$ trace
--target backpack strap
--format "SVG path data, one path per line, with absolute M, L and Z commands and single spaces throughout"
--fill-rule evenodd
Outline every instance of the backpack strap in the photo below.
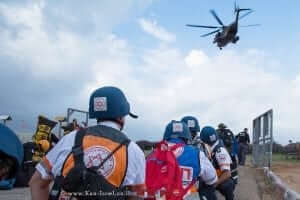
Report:
M 75 143 L 73 147 L 72 146 L 72 151 L 74 159 L 74 166 L 78 166 L 81 165 L 85 166 L 83 161 L 83 157 L 84 155 L 82 146 L 83 138 L 85 135 L 87 129 L 80 129 L 76 134 L 75 139 Z
M 119 144 L 111 153 L 107 156 L 97 168 L 101 168 L 106 161 L 116 152 L 124 145 L 126 145 L 128 142 L 128 140 L 125 140 Z
M 82 146 L 83 139 L 89 129 L 80 129 L 76 134 L 75 140 L 75 144 L 72 149 L 73 156 L 74 158 L 74 165 L 77 166 L 81 166 L 85 167 L 85 165 L 83 159 L 84 154 Z M 127 145 L 131 142 L 130 141 L 126 136 L 115 149 L 102 161 L 100 165 L 96 167 L 92 167 L 92 169 L 97 169 L 102 167 L 108 159 L 124 145 L 129 146 Z M 109 130 L 111 131 L 105 133 L 109 134 L 115 134 L 114 128 L 106 127 L 110 129 L 105 129 L 105 131 Z M 103 127 L 102 125 L 101 127 Z M 118 132 L 120 132 L 119 130 Z
M 219 144 L 215 146 L 212 150 L 211 156 L 212 160 L 212 165 L 213 163 L 214 168 L 218 169 L 219 167 L 219 165 L 216 158 L 216 155 L 215 155 L 218 150 L 222 147 L 224 147 L 224 146 L 221 142 L 221 140 L 219 140 Z
M 221 140 L 218 140 L 219 144 L 215 146 L 212 150 L 212 153 L 215 154 L 219 148 L 224 147 L 226 147 L 222 144 Z

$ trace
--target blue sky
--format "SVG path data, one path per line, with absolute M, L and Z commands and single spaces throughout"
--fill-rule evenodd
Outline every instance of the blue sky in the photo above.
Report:
M 282 74 L 290 76 L 299 69 L 299 65 L 294 62 L 297 58 L 300 46 L 296 45 L 300 42 L 299 35 L 299 15 L 298 10 L 300 6 L 300 2 L 293 0 L 288 2 L 284 1 L 275 1 L 277 2 L 253 0 L 255 1 L 236 1 L 241 8 L 251 8 L 256 11 L 240 21 L 241 25 L 254 24 L 261 24 L 261 27 L 241 28 L 239 33 L 241 40 L 239 45 L 235 46 L 229 45 L 229 49 L 233 48 L 239 51 L 251 48 L 259 48 L 267 51 L 275 57 L 280 56 L 280 61 L 286 64 L 290 70 L 285 70 L 279 69 Z M 183 51 L 187 51 L 192 47 L 202 47 L 212 55 L 217 53 L 215 47 L 211 44 L 213 36 L 205 38 L 199 38 L 200 35 L 209 31 L 210 29 L 204 29 L 190 28 L 183 26 L 188 23 L 207 25 L 218 25 L 216 21 L 209 12 L 210 9 L 215 9 L 217 13 L 225 24 L 231 23 L 234 19 L 233 8 L 234 10 L 234 1 L 206 1 L 192 0 L 188 2 L 182 1 L 176 1 L 166 0 L 164 1 L 153 1 L 152 5 L 148 7 L 145 11 L 137 16 L 157 21 L 169 31 L 176 33 L 177 38 L 176 43 Z M 123 35 L 137 44 L 141 44 L 135 38 L 142 38 L 143 42 L 147 41 L 147 45 L 151 45 L 154 38 L 142 36 L 142 31 L 136 25 L 137 18 L 133 17 L 113 29 L 113 32 L 119 35 Z
M 201 126 L 210 125 L 215 126 L 220 122 L 224 122 L 236 133 L 246 127 L 251 127 L 253 119 L 270 108 L 274 108 L 274 129 L 275 139 L 286 145 L 289 139 L 300 141 L 298 122 L 300 95 L 300 75 L 298 57 L 300 37 L 298 9 L 300 2 L 295 0 L 289 1 L 237 1 L 240 7 L 255 9 L 253 13 L 240 21 L 243 25 L 260 23 L 260 27 L 242 28 L 239 32 L 240 39 L 236 45 L 230 44 L 221 51 L 212 44 L 212 37 L 203 38 L 199 37 L 210 30 L 186 27 L 185 24 L 217 25 L 209 10 L 214 8 L 225 24 L 231 23 L 234 18 L 233 11 L 234 1 L 200 0 L 183 1 L 175 0 L 121 0 L 99 1 L 43 0 L 10 1 L 0 1 L 0 88 L 2 92 L 0 103 L 2 114 L 11 114 L 14 120 L 8 125 L 20 133 L 34 133 L 38 114 L 42 114 L 52 118 L 58 115 L 65 115 L 68 107 L 87 110 L 89 94 L 95 89 L 102 86 L 113 85 L 121 88 L 126 93 L 134 111 L 140 115 L 139 121 L 128 119 L 126 129 L 129 136 L 135 140 L 142 139 L 159 140 L 167 123 L 173 119 L 179 119 L 185 115 L 193 115 L 198 118 Z

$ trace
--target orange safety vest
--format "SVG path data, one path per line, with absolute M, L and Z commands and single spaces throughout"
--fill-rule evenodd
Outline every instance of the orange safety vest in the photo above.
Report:
M 111 152 L 119 146 L 121 142 L 127 139 L 126 135 L 119 131 L 110 127 L 100 125 L 96 125 L 98 126 L 89 127 L 86 132 L 82 140 L 82 146 L 84 153 L 84 161 L 87 168 L 93 167 L 97 167 Z M 127 154 L 127 145 L 124 145 L 108 159 L 99 171 L 107 180 L 109 182 L 118 188 L 122 184 L 126 174 L 127 170 L 128 157 Z M 74 158 L 72 152 L 67 158 L 62 168 L 62 172 L 61 174 L 65 177 L 68 173 L 74 166 Z

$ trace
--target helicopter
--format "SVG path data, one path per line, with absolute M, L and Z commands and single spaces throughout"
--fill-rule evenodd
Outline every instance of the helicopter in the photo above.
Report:
M 210 12 L 221 26 L 210 26 L 196 25 L 188 24 L 185 26 L 201 28 L 205 28 L 218 29 L 203 35 L 201 35 L 201 37 L 205 37 L 213 34 L 216 33 L 215 37 L 214 38 L 213 43 L 216 43 L 220 50 L 224 47 L 230 42 L 234 44 L 239 40 L 239 36 L 237 36 L 237 35 L 239 24 L 238 25 L 239 20 L 243 18 L 253 12 L 255 12 L 253 10 L 248 8 L 240 9 L 235 2 L 234 9 L 234 13 L 236 14 L 235 19 L 235 21 L 228 25 L 224 25 L 216 13 L 215 10 L 210 10 Z M 261 24 L 252 24 L 254 25 L 240 26 L 241 27 L 259 26 Z M 244 11 L 248 11 L 245 14 L 241 15 L 239 13 Z

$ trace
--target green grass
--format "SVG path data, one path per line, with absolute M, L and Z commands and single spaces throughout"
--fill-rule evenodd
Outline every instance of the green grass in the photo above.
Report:
M 279 163 L 300 163 L 300 160 L 298 160 L 289 156 L 289 159 L 286 159 L 285 154 L 275 153 L 273 153 L 272 156 L 272 162 Z M 250 154 L 248 154 L 246 160 L 247 161 L 249 162 L 247 163 L 252 163 L 252 155 Z
M 272 157 L 272 161 L 275 162 L 285 162 L 296 163 L 300 163 L 300 160 L 298 160 L 294 158 L 291 157 L 293 156 L 289 156 L 289 160 L 288 158 L 287 160 L 285 154 L 281 154 L 277 153 L 279 154 L 273 154 Z

